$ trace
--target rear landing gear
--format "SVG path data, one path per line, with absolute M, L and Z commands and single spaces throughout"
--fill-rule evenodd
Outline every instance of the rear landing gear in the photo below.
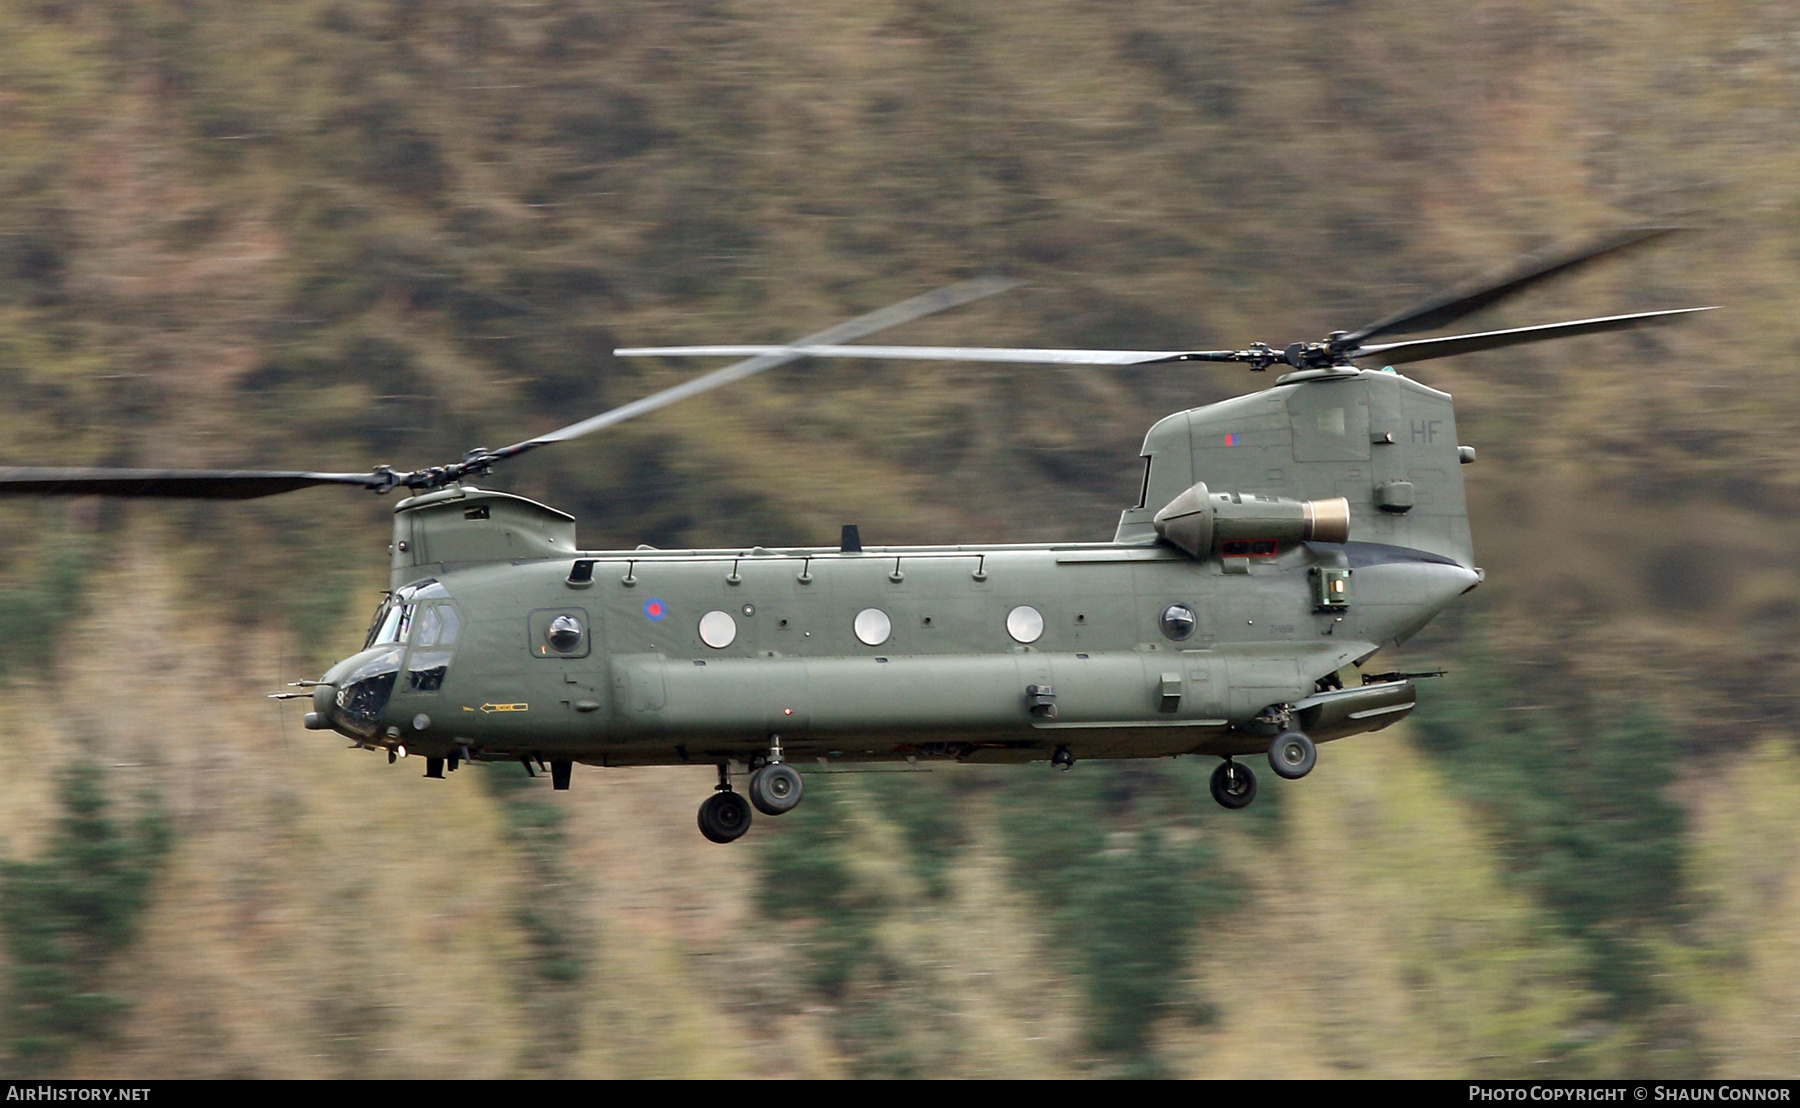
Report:
M 783 761 L 780 734 L 771 734 L 770 749 L 766 758 L 759 757 L 751 761 L 752 770 L 748 786 L 749 798 L 756 810 L 770 816 L 782 815 L 796 808 L 803 797 L 803 782 L 798 772 Z
M 698 813 L 699 830 L 705 838 L 716 843 L 729 843 L 743 836 L 749 828 L 752 817 L 750 805 L 742 796 L 732 791 L 726 764 L 719 765 L 719 782 L 713 795 L 703 802 Z
M 803 783 L 798 771 L 784 763 L 770 763 L 751 773 L 748 787 L 749 797 L 756 810 L 766 815 L 777 816 L 789 812 L 799 804 L 803 795 Z
M 1249 767 L 1240 764 L 1227 757 L 1215 770 L 1211 777 L 1210 786 L 1213 797 L 1223 807 L 1234 810 L 1243 808 L 1252 802 L 1256 794 L 1256 779 Z
M 1268 755 L 1269 762 L 1275 773 L 1285 779 L 1296 780 L 1308 774 L 1316 766 L 1317 756 L 1316 746 L 1308 736 L 1298 731 L 1286 731 L 1276 736 L 1271 744 Z

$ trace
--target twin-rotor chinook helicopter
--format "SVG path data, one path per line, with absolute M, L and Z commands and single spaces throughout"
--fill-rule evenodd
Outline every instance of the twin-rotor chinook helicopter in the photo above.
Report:
M 1294 780 L 1314 768 L 1317 743 L 1390 726 L 1415 706 L 1414 673 L 1365 673 L 1350 687 L 1342 679 L 1388 643 L 1401 643 L 1477 582 L 1460 469 L 1475 453 L 1458 442 L 1450 396 L 1393 372 L 1394 364 L 1671 320 L 1694 309 L 1640 313 L 1449 337 L 1372 342 L 1444 326 L 1537 282 L 1667 231 L 1636 227 L 1521 260 L 1503 274 L 1447 291 L 1357 330 L 1282 349 L 1123 351 L 862 346 L 850 341 L 1017 285 L 987 278 L 950 286 L 785 345 L 624 349 L 617 355 L 729 356 L 749 359 L 540 437 L 424 470 L 357 473 L 16 468 L 0 470 L 0 493 L 245 499 L 327 484 L 410 491 L 395 507 L 390 586 L 361 649 L 286 697 L 311 698 L 307 728 L 340 732 L 358 748 L 425 755 L 427 778 L 471 760 L 547 764 L 556 790 L 569 787 L 572 765 L 716 764 L 719 784 L 699 810 L 699 830 L 715 843 L 743 836 L 755 809 L 776 816 L 798 805 L 804 789 L 792 761 L 943 760 L 1001 762 L 1218 755 L 1210 791 L 1228 809 L 1251 803 L 1256 777 L 1237 757 L 1265 753 L 1275 774 Z M 573 518 L 543 504 L 468 483 L 502 460 L 599 429 L 804 356 L 1102 365 L 1209 360 L 1288 369 L 1270 389 L 1170 415 L 1147 432 L 1141 490 L 1110 542 L 864 548 L 848 525 L 837 548 L 581 551 Z M 748 804 L 730 780 L 748 772 Z

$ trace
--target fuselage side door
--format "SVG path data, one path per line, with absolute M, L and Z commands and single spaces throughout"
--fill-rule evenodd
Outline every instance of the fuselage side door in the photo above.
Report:
M 592 738 L 605 731 L 607 683 L 602 680 L 603 657 L 596 651 L 596 643 L 603 642 L 597 609 L 579 604 L 533 610 L 527 614 L 526 644 L 531 660 L 527 670 L 529 690 L 537 704 L 533 704 L 534 724 L 560 737 Z

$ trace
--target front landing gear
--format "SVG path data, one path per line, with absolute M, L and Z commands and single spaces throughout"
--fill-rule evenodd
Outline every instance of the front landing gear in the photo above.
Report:
M 1248 767 L 1240 764 L 1227 757 L 1215 770 L 1211 777 L 1210 786 L 1213 797 L 1223 807 L 1234 810 L 1243 808 L 1252 802 L 1256 794 L 1256 778 Z
M 704 837 L 715 843 L 729 843 L 741 837 L 749 828 L 751 821 L 750 805 L 738 793 L 727 791 L 713 794 L 700 807 L 698 817 L 699 828 Z
M 751 823 L 752 816 L 749 803 L 731 789 L 727 766 L 723 763 L 719 767 L 719 782 L 713 795 L 703 802 L 698 812 L 698 826 L 702 835 L 710 841 L 723 844 L 734 841 L 746 833 Z

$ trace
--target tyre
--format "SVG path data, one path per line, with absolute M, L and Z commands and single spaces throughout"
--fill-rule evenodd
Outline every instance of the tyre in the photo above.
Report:
M 1317 759 L 1317 747 L 1305 733 L 1289 730 L 1278 735 L 1270 745 L 1268 756 L 1271 767 L 1277 775 L 1285 779 L 1294 780 L 1305 776 L 1315 767 Z
M 751 775 L 748 790 L 750 799 L 757 811 L 770 816 L 777 816 L 790 811 L 799 804 L 803 796 L 803 782 L 800 774 L 792 767 L 783 762 L 766 765 Z
M 698 817 L 699 828 L 704 837 L 715 843 L 728 843 L 740 838 L 749 828 L 752 816 L 749 804 L 739 794 L 729 791 L 713 793 L 700 807 Z
M 1254 799 L 1256 792 L 1256 779 L 1249 767 L 1240 763 L 1227 761 L 1220 764 L 1213 773 L 1210 784 L 1213 797 L 1224 808 L 1236 810 L 1246 806 Z

